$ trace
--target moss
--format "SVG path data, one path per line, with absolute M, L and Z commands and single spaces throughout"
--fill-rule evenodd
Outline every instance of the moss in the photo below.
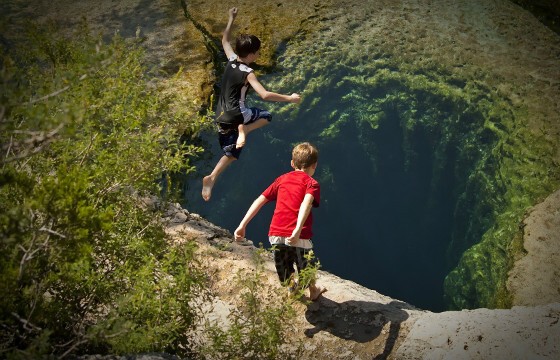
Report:
M 395 114 L 400 119 L 407 164 L 415 160 L 414 144 L 410 143 L 410 135 L 420 128 L 430 134 L 436 160 L 433 178 L 437 179 L 446 161 L 450 145 L 458 150 L 456 173 L 462 179 L 455 190 L 457 197 L 454 231 L 448 251 L 448 264 L 457 264 L 445 280 L 445 294 L 449 307 L 455 309 L 483 307 L 507 307 L 512 303 L 506 287 L 507 273 L 512 265 L 513 250 L 512 241 L 517 236 L 518 226 L 527 208 L 551 191 L 559 183 L 560 173 L 550 158 L 557 147 L 542 136 L 535 135 L 527 128 L 526 109 L 512 107 L 508 99 L 491 90 L 481 81 L 457 77 L 438 68 L 436 73 L 425 69 L 414 69 L 410 64 L 402 65 L 387 58 L 382 61 L 349 70 L 344 68 L 344 63 L 336 69 L 323 68 L 318 75 L 298 74 L 301 79 L 309 79 L 305 88 L 306 97 L 312 99 L 305 111 L 314 118 L 313 127 L 301 129 L 307 134 L 317 134 L 319 143 L 325 144 L 336 140 L 344 127 L 355 126 L 358 130 L 358 140 L 369 154 L 375 169 L 377 151 L 371 137 L 389 114 Z M 288 120 L 298 118 L 293 109 L 279 108 L 273 111 L 283 114 Z
M 500 136 L 497 144 L 492 150 L 493 156 L 499 159 L 498 168 L 484 175 L 490 177 L 490 181 L 503 187 L 505 191 L 503 198 L 504 205 L 496 209 L 497 216 L 492 227 L 483 236 L 481 242 L 464 253 L 458 265 L 447 277 L 445 282 L 446 294 L 450 307 L 456 309 L 484 306 L 494 308 L 502 308 L 511 306 L 511 297 L 506 288 L 507 274 L 521 250 L 522 237 L 519 228 L 528 208 L 551 192 L 559 185 L 560 174 L 550 155 L 555 146 L 543 138 L 532 133 L 527 127 L 519 126 L 525 120 L 520 116 L 500 123 L 506 127 L 506 131 L 497 128 L 491 123 L 487 125 Z M 471 280 L 471 270 L 484 269 L 484 276 L 476 277 Z M 488 112 L 499 118 L 495 110 Z
M 262 59 L 265 76 L 259 77 L 269 88 L 279 92 L 298 92 L 304 94 L 301 106 L 266 105 L 275 115 L 275 134 L 289 134 L 294 122 L 298 123 L 298 132 L 323 147 L 340 141 L 339 136 L 351 134 L 369 159 L 373 170 L 377 168 L 379 149 L 373 140 L 382 132 L 382 125 L 397 117 L 402 134 L 402 145 L 407 166 L 412 165 L 418 156 L 413 136 L 421 132 L 433 150 L 432 186 L 436 188 L 453 153 L 454 175 L 457 179 L 453 193 L 455 202 L 454 225 L 446 259 L 451 270 L 445 281 L 445 296 L 451 308 L 506 307 L 511 303 L 505 284 L 513 257 L 519 253 L 518 226 L 528 208 L 560 185 L 560 170 L 552 159 L 558 151 L 558 144 L 545 135 L 530 131 L 528 109 L 515 99 L 526 85 L 502 79 L 496 80 L 496 73 L 461 58 L 460 53 L 450 57 L 437 53 L 446 51 L 434 36 L 431 40 L 419 31 L 418 43 L 404 42 L 398 32 L 387 31 L 383 36 L 366 35 L 369 29 L 376 29 L 381 18 L 362 19 L 348 23 L 343 16 L 322 16 L 323 6 L 316 5 L 297 9 L 297 21 L 283 7 L 274 10 L 262 8 L 260 13 L 273 14 L 270 18 L 256 21 L 236 20 L 239 28 L 260 35 L 265 41 Z M 202 23 L 204 9 L 203 2 L 196 1 L 191 5 Z M 271 144 L 285 144 L 286 140 L 277 135 L 268 135 Z M 267 32 L 272 23 L 279 24 L 277 33 Z M 221 26 L 214 24 L 214 34 L 221 30 Z M 264 1 L 259 8 L 271 5 Z M 274 67 L 278 61 L 282 68 Z

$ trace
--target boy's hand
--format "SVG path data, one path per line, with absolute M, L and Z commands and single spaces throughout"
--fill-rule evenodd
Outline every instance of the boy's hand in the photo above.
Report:
M 292 103 L 298 103 L 302 100 L 301 99 L 300 95 L 296 93 L 292 93 L 290 97 L 291 98 L 290 101 Z
M 286 239 L 288 243 L 288 244 L 293 245 L 297 244 L 297 243 L 299 239 L 299 237 L 298 237 L 291 236 Z
M 243 241 L 245 237 L 245 228 L 241 227 L 238 227 L 234 233 L 236 242 L 237 241 Z
M 290 236 L 286 239 L 289 245 L 294 245 L 298 242 L 301 232 L 301 230 L 297 231 L 299 230 L 294 229 L 291 236 Z
M 233 19 L 235 19 L 235 18 L 237 14 L 238 10 L 236 7 L 232 7 L 234 8 L 229 9 L 229 17 Z

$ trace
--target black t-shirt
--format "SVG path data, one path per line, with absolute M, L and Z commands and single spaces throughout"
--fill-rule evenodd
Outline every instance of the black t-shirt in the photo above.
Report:
M 233 56 L 228 62 L 225 69 L 221 85 L 221 92 L 218 101 L 216 111 L 216 122 L 224 124 L 238 125 L 243 123 L 243 117 L 241 112 L 245 107 L 245 99 L 251 85 L 247 82 L 247 76 L 254 70 L 238 60 L 236 55 L 234 59 Z

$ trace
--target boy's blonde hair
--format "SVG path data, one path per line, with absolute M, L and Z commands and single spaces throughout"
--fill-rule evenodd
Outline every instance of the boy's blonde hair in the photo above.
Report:
M 318 151 L 316 147 L 308 142 L 304 142 L 297 145 L 293 148 L 292 155 L 292 160 L 295 168 L 301 170 L 309 167 L 318 162 Z

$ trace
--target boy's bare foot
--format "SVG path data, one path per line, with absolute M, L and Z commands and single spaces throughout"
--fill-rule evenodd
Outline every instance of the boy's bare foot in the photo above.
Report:
M 314 287 L 309 287 L 310 295 L 310 300 L 315 301 L 319 298 L 321 294 L 325 293 L 327 290 L 327 288 L 320 286 L 312 286 Z
M 239 134 L 236 143 L 236 148 L 242 148 L 245 144 L 245 137 L 246 139 L 245 133 L 239 132 Z
M 209 201 L 209 200 L 211 196 L 211 192 L 214 184 L 214 182 L 211 176 L 205 176 L 203 179 L 202 196 L 205 201 Z

